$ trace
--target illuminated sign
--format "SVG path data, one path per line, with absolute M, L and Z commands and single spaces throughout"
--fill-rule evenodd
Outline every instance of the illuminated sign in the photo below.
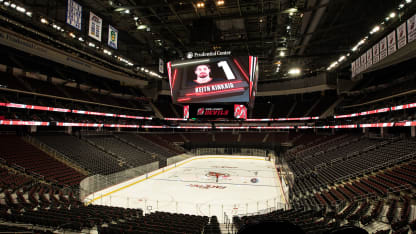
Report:
M 231 55 L 231 51 L 213 51 L 209 52 L 190 52 L 186 53 L 186 58 L 189 59 L 204 57 L 224 56 L 228 56 Z
M 167 68 L 173 103 L 248 103 L 254 100 L 257 87 L 258 71 L 257 58 L 252 56 L 247 57 L 219 57 L 170 62 L 167 63 Z

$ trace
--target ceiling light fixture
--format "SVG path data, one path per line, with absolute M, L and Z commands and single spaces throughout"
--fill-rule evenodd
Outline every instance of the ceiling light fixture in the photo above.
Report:
M 380 26 L 375 26 L 370 32 L 370 34 L 373 34 L 379 31 L 380 30 Z
M 299 68 L 293 68 L 289 70 L 288 73 L 290 75 L 295 76 L 300 75 L 301 71 Z
M 396 15 L 396 13 L 394 12 L 390 13 L 389 16 L 390 18 L 394 18 Z
M 279 55 L 280 57 L 284 57 L 285 56 L 285 52 L 284 51 L 280 51 Z
M 17 5 L 16 10 L 22 13 L 25 13 L 26 11 L 26 9 L 22 7 L 18 6 Z
M 346 56 L 341 56 L 338 60 L 338 62 L 341 62 L 346 59 Z
M 198 2 L 196 6 L 198 7 L 196 8 L 201 8 L 205 7 L 205 3 L 203 2 Z
M 290 8 L 285 11 L 285 12 L 291 14 L 289 13 L 294 13 L 298 11 L 298 9 L 296 8 Z
M 215 3 L 217 3 L 217 6 L 223 6 L 224 4 L 224 0 L 219 0 Z
M 137 26 L 138 31 L 139 30 L 142 30 L 147 28 L 147 25 L 143 24 L 141 24 Z

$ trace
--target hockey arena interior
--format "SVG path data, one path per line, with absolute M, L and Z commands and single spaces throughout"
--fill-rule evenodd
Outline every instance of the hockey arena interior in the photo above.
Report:
M 0 0 L 0 233 L 337 233 L 414 233 L 416 229 L 416 5 L 414 0 L 128 0 Z

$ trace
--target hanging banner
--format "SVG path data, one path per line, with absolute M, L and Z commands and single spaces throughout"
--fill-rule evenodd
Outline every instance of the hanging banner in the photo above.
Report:
M 416 38 L 416 14 L 407 20 L 408 42 L 409 43 L 415 40 Z
M 164 62 L 160 57 L 159 60 L 159 73 L 162 73 L 163 75 L 164 71 Z
M 390 55 L 394 53 L 394 51 L 395 53 L 397 49 L 396 38 L 396 32 L 395 30 L 389 34 L 388 37 L 388 55 Z
M 89 31 L 88 35 L 93 38 L 101 42 L 102 23 L 102 19 L 96 15 L 94 13 L 90 12 L 89 25 Z
M 367 57 L 366 61 L 367 59 L 367 68 L 371 67 L 373 63 L 372 54 L 372 48 L 371 48 L 367 51 L 366 55 Z
M 351 65 L 351 73 L 352 75 L 351 76 L 352 78 L 356 76 L 356 71 L 355 62 L 352 62 Z
M 109 24 L 108 37 L 108 46 L 109 46 L 115 49 L 118 49 L 118 30 L 113 27 L 110 25 Z
M 68 0 L 67 10 L 66 15 L 66 23 L 70 25 L 79 30 L 81 30 L 82 18 L 82 6 L 72 0 Z
M 356 74 L 359 75 L 357 74 L 361 73 L 360 58 L 357 58 L 355 62 L 356 66 L 355 64 L 356 68 Z
M 380 41 L 380 60 L 385 59 L 383 58 L 387 57 L 387 39 L 386 37 L 384 38 Z
M 365 66 L 367 66 L 366 63 L 366 53 L 362 54 L 360 58 L 361 60 L 360 64 L 361 62 L 361 72 L 365 71 L 367 67 Z
M 379 61 L 379 43 L 377 43 L 377 44 L 373 46 L 372 51 L 373 49 L 373 64 L 378 63 Z
M 396 31 L 397 31 L 397 37 L 398 45 L 398 49 L 400 49 L 406 45 L 407 44 L 406 31 L 406 23 L 403 23 L 398 27 Z

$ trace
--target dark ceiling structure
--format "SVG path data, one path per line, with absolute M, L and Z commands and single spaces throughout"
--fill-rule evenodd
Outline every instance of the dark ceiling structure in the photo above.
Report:
M 350 53 L 353 46 L 402 2 L 402 0 L 232 0 L 77 0 L 84 8 L 84 17 L 89 10 L 103 18 L 105 24 L 110 24 L 120 31 L 118 52 L 144 67 L 157 70 L 159 57 L 166 61 L 184 58 L 187 51 L 231 50 L 234 55 L 258 55 L 261 68 L 260 81 L 276 80 L 287 77 L 288 70 L 293 67 L 300 67 L 304 76 L 312 75 L 325 70 L 331 62 L 343 54 Z M 21 2 L 36 12 L 64 24 L 67 0 L 22 0 Z M 85 22 L 83 31 L 88 27 Z

